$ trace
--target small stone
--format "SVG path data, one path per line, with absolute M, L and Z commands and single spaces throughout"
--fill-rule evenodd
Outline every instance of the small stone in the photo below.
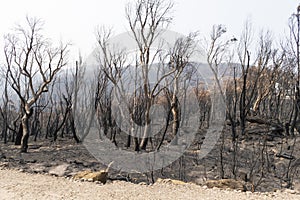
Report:
M 244 183 L 245 182 L 235 180 L 233 179 L 223 179 L 219 180 L 210 180 L 206 182 L 207 187 L 210 188 L 215 188 L 213 187 L 224 189 L 230 188 L 229 189 L 237 190 L 246 191 L 246 189 Z
M 286 193 L 295 194 L 297 193 L 297 191 L 290 189 L 285 189 L 285 191 Z
M 90 167 L 91 165 L 92 164 L 88 162 L 84 162 L 82 165 L 85 167 Z
M 29 168 L 30 170 L 35 173 L 42 173 L 46 171 L 46 168 L 44 164 L 36 163 L 32 164 L 29 166 Z
M 53 168 L 49 170 L 49 174 L 52 175 L 61 177 L 64 176 L 69 165 L 70 164 L 61 164 L 63 165 L 59 165 L 55 167 L 53 167 Z
M 156 182 L 157 183 L 170 183 L 176 185 L 183 185 L 187 183 L 184 182 L 179 180 L 171 179 L 164 179 L 158 178 Z
M 29 159 L 31 160 L 27 160 L 24 162 L 29 163 L 36 163 L 38 161 L 35 159 Z
M 99 181 L 104 184 L 106 183 L 108 175 L 108 172 L 101 170 L 103 171 L 93 172 L 92 172 L 88 170 L 89 171 L 84 171 L 80 172 L 73 176 L 75 180 L 76 179 L 83 179 L 88 180 L 90 179 L 95 182 L 95 181 Z

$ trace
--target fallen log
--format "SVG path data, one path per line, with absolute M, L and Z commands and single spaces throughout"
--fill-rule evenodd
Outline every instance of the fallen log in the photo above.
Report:
M 290 160 L 294 160 L 295 158 L 295 157 L 286 153 L 281 154 L 277 153 L 279 154 L 276 154 L 276 157 L 284 158 Z
M 270 130 L 273 132 L 283 132 L 284 130 L 284 128 L 282 124 L 274 122 L 270 120 L 263 119 L 258 117 L 247 117 L 246 120 L 251 123 L 263 124 L 266 125 L 270 126 Z

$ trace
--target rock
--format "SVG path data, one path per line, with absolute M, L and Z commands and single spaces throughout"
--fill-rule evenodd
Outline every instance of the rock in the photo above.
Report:
M 63 165 L 59 165 L 50 169 L 49 172 L 50 175 L 58 176 L 60 177 L 64 176 L 69 165 L 70 164 L 61 164 Z
M 80 179 L 84 177 L 86 175 L 90 173 L 92 173 L 92 171 L 88 170 L 84 171 L 82 171 L 77 173 L 72 177 L 75 179 Z
M 103 183 L 99 181 L 95 181 L 96 184 L 103 184 Z
M 44 164 L 36 163 L 31 165 L 30 164 L 29 168 L 32 172 L 37 173 L 41 173 L 46 171 L 46 168 Z
M 74 160 L 74 162 L 73 160 L 74 164 L 81 165 L 83 165 L 83 162 L 82 161 Z
M 147 183 L 145 182 L 140 182 L 139 185 L 147 185 Z
M 204 185 L 206 183 L 207 179 L 204 177 L 200 177 L 202 178 L 198 178 L 193 181 L 198 185 Z
M 93 172 L 88 170 L 87 171 L 83 171 L 78 173 L 72 177 L 76 180 L 77 179 L 81 179 L 96 182 L 94 181 L 99 181 L 104 184 L 107 182 L 108 174 L 108 172 L 103 170 L 97 172 Z
M 246 191 L 246 188 L 244 182 L 232 179 L 223 179 L 219 180 L 210 180 L 206 182 L 206 184 L 208 188 L 215 188 L 213 187 L 224 189 L 230 189 L 237 190 Z
M 88 174 L 83 178 L 88 179 L 92 179 L 94 181 L 99 181 L 103 183 L 104 184 L 106 183 L 108 174 L 106 171 L 101 171 L 99 172 L 95 172 Z
M 84 162 L 82 165 L 85 167 L 89 167 L 93 165 L 92 164 L 88 162 Z
M 29 159 L 24 161 L 27 163 L 36 163 L 38 161 L 35 159 Z
M 158 178 L 156 182 L 157 183 L 169 183 L 177 185 L 182 185 L 187 183 L 184 182 L 179 180 L 169 179 L 164 179 Z
M 295 190 L 289 189 L 285 189 L 284 192 L 292 194 L 296 194 L 299 193 Z

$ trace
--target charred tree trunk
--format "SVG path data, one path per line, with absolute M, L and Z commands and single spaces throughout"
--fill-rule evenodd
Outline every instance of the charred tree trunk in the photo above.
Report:
M 130 133 L 127 137 L 127 141 L 125 147 L 128 148 L 131 146 L 131 136 Z
M 134 137 L 134 143 L 135 147 L 134 150 L 138 152 L 139 150 L 140 152 L 139 141 L 137 137 Z
M 21 121 L 22 125 L 22 132 L 23 134 L 21 140 L 21 152 L 26 153 L 28 148 L 29 131 L 29 115 L 25 114 L 23 115 L 25 116 L 23 116 Z
M 178 143 L 178 137 L 179 121 L 180 121 L 179 116 L 179 103 L 176 95 L 178 91 L 178 77 L 176 77 L 174 81 L 174 90 L 172 96 L 171 109 L 173 118 L 172 133 L 174 137 L 173 144 L 177 145 Z
M 243 86 L 240 101 L 240 119 L 241 125 L 240 123 L 241 129 L 241 134 L 243 135 L 245 134 L 246 118 L 247 113 L 246 110 L 246 98 L 247 82 L 248 72 L 250 64 L 250 55 L 248 51 L 247 52 L 247 64 L 246 69 L 243 70 Z
M 69 116 L 70 114 L 69 119 L 71 131 L 73 135 L 73 137 L 76 142 L 76 143 L 80 143 L 81 142 L 76 133 L 76 131 L 74 119 L 72 112 L 71 113 L 70 111 Z
M 150 124 L 150 115 L 151 101 L 152 100 L 147 97 L 146 98 L 146 102 L 145 117 L 145 127 L 144 131 L 143 136 L 140 147 L 141 150 L 146 150 L 149 138 Z M 146 97 L 148 95 L 148 83 L 145 89 L 145 91 Z
M 294 114 L 291 126 L 291 131 L 290 131 L 292 136 L 294 136 L 294 130 L 296 126 L 297 121 L 299 113 L 299 109 L 300 93 L 298 85 L 296 88 L 296 93 L 295 97 L 296 96 L 294 104 Z
M 15 141 L 15 145 L 21 145 L 21 143 L 23 135 L 23 130 L 22 123 L 20 123 L 18 131 L 16 137 Z
M 28 147 L 28 141 L 30 132 L 29 125 L 29 118 L 32 116 L 33 112 L 33 108 L 30 108 L 29 105 L 25 105 L 25 111 L 23 117 L 21 118 L 22 130 L 21 147 L 21 152 L 26 153 L 27 153 Z

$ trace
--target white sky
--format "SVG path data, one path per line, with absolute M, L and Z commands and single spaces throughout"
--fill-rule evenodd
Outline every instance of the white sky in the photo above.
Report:
M 16 23 L 24 22 L 26 15 L 41 18 L 45 21 L 45 27 L 46 36 L 54 39 L 72 43 L 72 50 L 77 52 L 80 50 L 83 56 L 89 55 L 95 46 L 95 30 L 98 25 L 106 25 L 114 28 L 114 33 L 117 34 L 128 30 L 125 15 L 125 6 L 129 0 L 28 0 L 0 0 L 0 51 L 2 56 L 3 48 L 3 35 L 11 31 Z M 214 24 L 225 24 L 229 33 L 238 37 L 242 30 L 245 20 L 250 17 L 256 31 L 262 28 L 269 29 L 273 32 L 275 36 L 282 36 L 287 30 L 288 19 L 295 10 L 300 2 L 297 0 L 175 0 L 174 15 L 173 25 L 169 26 L 171 30 L 186 34 L 192 31 L 199 31 L 203 35 L 208 34 Z M 0 64 L 4 59 L 0 57 Z

